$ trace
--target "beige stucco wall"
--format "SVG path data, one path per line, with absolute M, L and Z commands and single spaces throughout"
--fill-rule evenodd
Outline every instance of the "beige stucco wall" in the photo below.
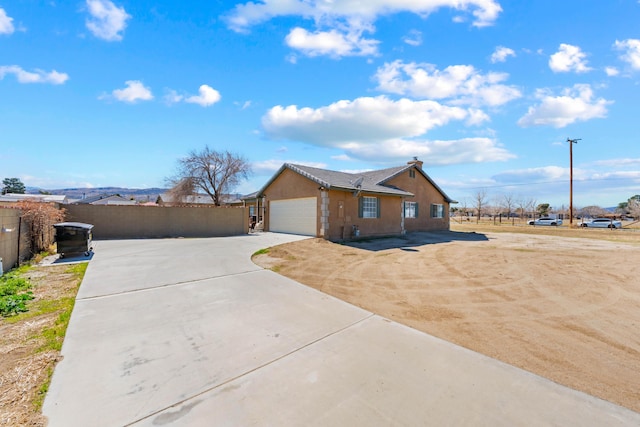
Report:
M 397 234 L 401 233 L 401 198 L 368 194 L 360 194 L 366 196 L 379 197 L 381 211 L 381 218 L 358 218 L 358 199 L 350 192 L 332 190 L 328 191 L 320 189 L 320 185 L 313 181 L 286 168 L 264 191 L 267 202 L 267 212 L 265 224 L 265 230 L 269 230 L 269 201 L 308 197 L 318 197 L 317 215 L 319 219 L 316 232 L 316 236 L 334 240 L 348 239 L 353 237 L 352 233 L 354 224 L 359 228 L 361 237 Z M 325 192 L 325 206 L 326 212 L 323 212 L 322 193 Z M 324 216 L 326 219 L 325 223 L 320 219 Z
M 214 237 L 244 234 L 248 232 L 248 210 L 243 207 L 162 207 L 106 205 L 66 205 L 67 215 L 67 221 L 73 221 L 94 224 L 93 237 L 97 239 L 130 238 L 200 237 Z
M 360 237 L 401 234 L 401 198 L 362 193 L 356 198 L 351 192 L 329 190 L 329 228 L 325 237 L 331 240 L 349 239 L 355 237 L 353 234 L 354 226 L 358 227 Z M 358 218 L 359 198 L 363 196 L 377 197 L 380 209 L 380 218 Z
M 269 201 L 310 197 L 318 197 L 318 208 L 317 215 L 319 219 L 316 232 L 316 236 L 334 240 L 350 239 L 354 237 L 354 226 L 358 227 L 360 237 L 401 234 L 403 230 L 403 200 L 416 201 L 420 205 L 418 218 L 404 218 L 404 231 L 449 230 L 449 204 L 444 197 L 418 170 L 415 174 L 415 178 L 411 178 L 408 171 L 394 178 L 388 183 L 416 195 L 410 198 L 363 193 L 358 196 L 378 197 L 381 214 L 380 218 L 358 218 L 358 199 L 352 192 L 321 189 L 319 184 L 289 169 L 285 169 L 264 191 L 267 202 L 267 212 L 264 230 L 269 230 Z M 443 205 L 445 218 L 430 218 L 431 207 L 434 203 Z
M 264 191 L 266 198 L 265 230 L 269 231 L 269 223 L 270 201 L 279 200 L 307 197 L 320 197 L 321 193 L 319 189 L 319 185 L 313 181 L 298 174 L 286 168 Z M 316 235 L 320 237 L 320 221 L 318 221 Z M 320 219 L 321 211 L 320 202 L 319 202 L 317 215 Z
M 388 182 L 390 184 L 412 193 L 416 196 L 404 199 L 408 201 L 418 202 L 419 211 L 418 218 L 405 218 L 404 224 L 406 231 L 420 231 L 443 230 L 449 230 L 450 223 L 449 212 L 449 204 L 441 193 L 417 170 L 415 172 L 415 178 L 410 177 L 409 169 Z M 431 204 L 440 204 L 444 205 L 444 218 L 431 218 Z

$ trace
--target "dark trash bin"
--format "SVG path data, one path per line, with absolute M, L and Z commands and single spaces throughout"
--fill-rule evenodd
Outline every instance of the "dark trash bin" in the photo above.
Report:
M 57 251 L 61 258 L 69 254 L 73 254 L 84 253 L 85 256 L 90 256 L 92 249 L 92 229 L 94 226 L 90 224 L 75 222 L 62 222 L 53 225 L 56 230 L 56 235 Z

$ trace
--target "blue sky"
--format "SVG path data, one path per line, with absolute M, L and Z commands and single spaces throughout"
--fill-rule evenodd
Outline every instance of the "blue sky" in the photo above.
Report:
M 161 186 L 174 173 L 177 159 L 206 145 L 246 156 L 255 173 L 236 190 L 246 194 L 259 189 L 284 162 L 352 172 L 402 165 L 415 155 L 424 162 L 424 170 L 453 198 L 470 206 L 477 191 L 485 190 L 491 202 L 507 196 L 560 206 L 569 204 L 569 138 L 582 138 L 573 148 L 574 206 L 614 206 L 640 192 L 640 107 L 640 2 L 636 0 L 583 1 L 417 0 L 256 0 L 252 2 L 208 1 L 80 0 L 72 1 L 0 0 L 0 177 L 19 177 L 26 185 L 48 188 L 119 186 L 140 188 Z

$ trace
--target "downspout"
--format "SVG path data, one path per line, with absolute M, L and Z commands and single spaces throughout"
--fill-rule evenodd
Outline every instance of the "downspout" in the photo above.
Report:
M 401 235 L 405 235 L 406 234 L 405 225 L 405 218 L 404 211 L 405 197 L 401 197 L 401 205 L 400 209 L 401 219 Z
M 262 199 L 262 206 L 261 210 L 262 216 L 262 223 L 263 231 L 266 231 L 266 195 L 263 195 L 261 199 Z

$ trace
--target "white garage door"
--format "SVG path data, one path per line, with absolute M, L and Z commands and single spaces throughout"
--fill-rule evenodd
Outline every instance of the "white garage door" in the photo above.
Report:
M 315 236 L 317 228 L 317 198 L 312 197 L 308 198 L 303 198 L 280 200 L 270 202 L 269 221 L 269 231 L 304 235 Z

